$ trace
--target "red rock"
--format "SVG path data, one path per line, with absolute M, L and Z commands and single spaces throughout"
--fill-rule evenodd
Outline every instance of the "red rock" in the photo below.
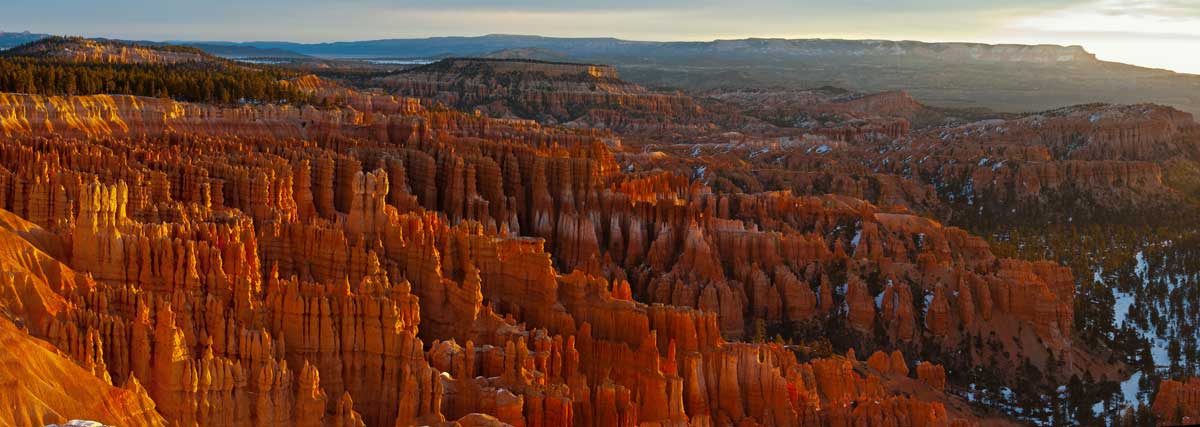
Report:
M 882 373 L 887 373 L 891 372 L 891 361 L 888 355 L 881 351 L 875 351 L 867 360 L 867 364 L 874 369 Z
M 915 322 L 912 303 L 913 297 L 908 284 L 904 283 L 896 284 L 894 280 L 889 280 L 882 295 L 881 302 L 881 313 L 883 324 L 887 327 L 889 335 L 896 340 L 905 342 L 913 340 L 916 335 Z
M 34 183 L 43 195 L 22 213 L 53 227 L 40 246 L 61 248 L 8 263 L 34 273 L 29 281 L 0 283 L 17 292 L 26 317 L 43 319 L 30 332 L 46 338 L 86 370 L 119 382 L 136 376 L 168 423 L 214 425 L 322 422 L 326 425 L 428 425 L 473 423 L 536 426 L 597 425 L 824 425 L 918 419 L 940 424 L 975 416 L 943 407 L 954 398 L 940 393 L 913 399 L 891 395 L 888 386 L 906 381 L 907 367 L 898 352 L 886 357 L 887 375 L 869 374 L 859 362 L 834 357 L 801 363 L 783 346 L 735 343 L 758 318 L 773 324 L 821 319 L 845 299 L 850 327 L 871 334 L 878 320 L 893 338 L 919 348 L 928 334 L 913 322 L 911 291 L 969 285 L 976 300 L 967 304 L 945 290 L 946 322 L 979 310 L 975 328 L 992 328 L 984 307 L 993 300 L 992 316 L 1036 326 L 1050 345 L 1063 345 L 1061 322 L 1070 318 L 1069 274 L 1046 265 L 996 260 L 983 240 L 939 223 L 844 196 L 798 196 L 784 192 L 731 193 L 670 173 L 622 174 L 604 133 L 424 110 L 404 100 L 356 96 L 350 107 L 322 110 L 271 105 L 229 109 L 131 97 L 49 98 L 7 95 L 0 97 L 0 126 L 13 143 L 0 148 L 0 164 L 12 177 L 63 176 Z M 891 277 L 877 308 L 864 277 Z M 93 279 L 51 266 L 51 251 Z M 1012 305 L 1013 297 L 1043 298 L 1033 311 Z M 342 90 L 306 80 L 293 82 L 316 92 Z M 863 229 L 856 248 L 849 244 L 856 227 Z M 669 166 L 674 159 L 660 156 L 648 160 Z M 945 345 L 963 337 L 949 329 Z M 848 278 L 845 296 L 833 289 Z M 4 292 L 6 308 L 19 306 Z
M 169 50 L 146 45 L 141 45 L 111 40 L 88 39 L 77 37 L 54 37 L 24 45 L 14 52 L 23 56 L 32 56 L 74 62 L 141 64 L 168 64 L 210 62 L 219 63 L 219 59 L 199 49 L 178 47 Z
M 379 84 L 400 94 L 450 106 L 466 111 L 475 111 L 492 117 L 533 119 L 545 123 L 565 124 L 572 127 L 621 129 L 627 131 L 682 127 L 708 127 L 705 111 L 688 96 L 653 92 L 640 86 L 620 80 L 615 69 L 609 66 L 585 64 L 553 63 L 512 59 L 457 58 L 441 61 L 377 79 Z
M 848 320 L 851 327 L 863 333 L 868 333 L 874 329 L 874 322 L 876 313 L 874 303 L 868 291 L 865 283 L 855 275 L 851 275 L 847 284 L 846 298 L 846 302 L 848 310 Z
M 918 379 L 937 390 L 943 390 L 946 384 L 945 371 L 941 365 L 936 365 L 926 362 L 922 362 L 917 367 Z
M 114 425 L 131 426 L 164 426 L 169 424 L 155 411 L 155 405 L 136 379 L 131 379 L 122 387 L 115 387 L 86 371 L 54 351 L 52 346 L 35 338 L 20 330 L 7 319 L 0 319 L 0 342 L 6 350 L 0 356 L 0 371 L 5 383 L 0 389 L 0 404 L 11 410 L 0 411 L 0 423 L 13 426 L 64 423 L 71 419 L 84 418 Z
M 1152 410 L 1157 418 L 1160 425 L 1189 424 L 1200 420 L 1200 379 L 1192 378 L 1181 381 L 1164 380 L 1160 385 L 1152 406 Z

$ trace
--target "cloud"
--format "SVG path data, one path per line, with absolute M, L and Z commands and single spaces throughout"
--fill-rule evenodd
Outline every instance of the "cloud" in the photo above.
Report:
M 1080 44 L 1105 58 L 1148 65 L 1200 71 L 1200 60 L 1180 52 L 1200 52 L 1200 0 L 736 0 L 415 0 L 105 0 L 3 0 L 0 29 L 150 40 L 284 40 L 308 42 L 502 33 L 576 37 L 605 36 L 642 40 L 704 40 L 751 37 L 886 39 L 1020 43 Z
M 1156 17 L 1174 19 L 1186 19 L 1200 17 L 1200 4 L 1194 0 L 1112 0 L 1097 5 L 1106 15 L 1119 16 Z
M 921 38 L 954 38 L 959 34 L 994 25 L 1013 10 L 1068 5 L 1079 0 L 1011 0 L 1007 2 L 976 0 L 745 0 L 734 3 L 716 0 L 442 0 L 438 1 L 418 0 L 208 0 L 204 2 L 177 0 L 6 0 L 0 27 L 60 33 L 152 39 L 285 39 L 306 41 L 449 35 L 473 35 L 498 32 L 568 36 L 614 36 L 637 39 L 693 40 L 726 37 L 771 36 L 794 37 L 817 36 Z
M 1200 36 L 1200 5 L 1177 0 L 1094 0 L 1087 3 L 1051 11 L 1015 21 L 1012 28 L 1035 31 L 1069 33 L 1085 33 L 1108 34 L 1114 37 L 1129 37 L 1133 35 L 1176 38 L 1194 36 Z
M 817 0 L 745 0 L 738 2 L 718 0 L 534 0 L 443 0 L 435 2 L 420 0 L 344 0 L 334 3 L 339 7 L 367 7 L 384 9 L 425 10 L 492 11 L 551 12 L 578 11 L 681 11 L 701 9 L 716 10 L 784 10 L 799 13 L 822 14 L 868 14 L 886 11 L 935 12 L 954 10 L 990 11 L 995 10 L 1011 10 L 1015 8 L 1052 8 L 1070 5 L 1086 0 L 1010 0 L 1006 1 L 986 0 L 843 0 L 839 1 Z M 325 2 L 313 0 L 296 0 L 308 4 L 321 4 Z
M 1200 74 L 1200 56 L 1189 53 L 1200 51 L 1200 4 L 1192 0 L 1091 0 L 1080 4 L 1049 10 L 1015 20 L 996 31 L 992 38 L 1022 43 L 1081 44 L 1102 59 Z
M 750 28 L 761 23 L 769 24 L 807 16 L 817 16 L 835 19 L 843 23 L 852 23 L 856 19 L 870 20 L 876 16 L 897 15 L 918 15 L 932 21 L 943 15 L 971 15 L 979 17 L 992 17 L 1004 15 L 1023 14 L 1085 3 L 1090 0 L 837 0 L 744 0 L 732 2 L 727 0 L 560 0 L 553 1 L 535 0 L 443 0 L 435 2 L 402 0 L 348 0 L 384 9 L 463 11 L 564 12 L 609 12 L 652 11 L 685 14 L 690 12 L 705 13 L 715 17 L 735 13 L 753 14 L 756 19 L 739 23 Z

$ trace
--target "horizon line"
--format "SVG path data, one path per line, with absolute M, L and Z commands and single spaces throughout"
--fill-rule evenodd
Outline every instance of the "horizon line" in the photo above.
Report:
M 1188 72 L 1157 66 L 1145 65 L 1103 58 L 1083 44 L 1023 43 L 980 41 L 967 41 L 960 39 L 933 41 L 901 38 L 895 39 L 868 37 L 858 38 L 852 37 L 804 36 L 737 36 L 689 39 L 685 38 L 656 40 L 607 36 L 563 36 L 536 34 L 490 33 L 471 35 L 431 35 L 349 39 L 314 41 L 297 41 L 286 39 L 218 39 L 130 38 L 114 34 L 104 35 L 64 34 L 43 33 L 28 30 L 10 31 L 0 30 L 0 34 L 24 34 L 50 36 L 79 37 L 91 39 L 105 39 L 130 42 L 144 42 L 174 44 L 198 44 L 213 43 L 243 45 L 259 43 L 284 43 L 300 45 L 328 45 L 342 43 L 356 43 L 407 40 L 462 39 L 496 37 L 521 37 L 551 39 L 584 40 L 612 40 L 636 43 L 713 43 L 725 41 L 760 40 L 803 41 L 810 40 L 833 41 L 912 43 L 935 45 L 939 44 L 978 45 L 995 47 L 1002 46 L 1054 47 L 1070 49 L 1078 48 L 1098 61 L 1133 66 L 1148 69 L 1165 71 L 1177 74 L 1200 76 L 1200 72 Z
M 590 36 L 564 36 L 539 34 L 489 33 L 474 35 L 433 35 L 340 39 L 320 41 L 298 41 L 290 39 L 272 39 L 268 38 L 239 40 L 233 39 L 137 38 L 115 35 L 60 34 L 36 32 L 31 30 L 15 31 L 0 30 L 0 34 L 21 34 L 118 40 L 135 42 L 140 41 L 163 43 L 204 43 L 208 42 L 229 43 L 288 43 L 306 45 L 404 40 L 422 40 L 452 38 L 517 37 L 584 40 L 591 39 L 605 39 L 641 43 L 707 43 L 725 41 L 754 40 L 779 40 L 792 41 L 801 40 L 856 41 L 902 42 L 930 44 L 968 44 L 994 46 L 1048 46 L 1068 48 L 1081 48 L 1090 53 L 1083 44 L 1027 43 L 972 41 L 962 39 L 934 40 L 924 40 L 905 38 L 804 36 L 719 36 L 708 38 L 650 39 L 598 35 Z

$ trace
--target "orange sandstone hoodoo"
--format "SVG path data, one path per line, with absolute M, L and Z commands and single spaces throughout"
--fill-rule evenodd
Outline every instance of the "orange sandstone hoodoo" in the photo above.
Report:
M 118 425 L 488 425 L 537 426 L 682 425 L 969 425 L 982 421 L 962 400 L 947 393 L 945 369 L 927 362 L 911 367 L 898 351 L 861 361 L 832 355 L 802 362 L 783 344 L 736 342 L 753 335 L 753 325 L 833 319 L 851 333 L 870 338 L 878 331 L 895 347 L 954 346 L 975 336 L 996 334 L 1001 342 L 1042 342 L 996 352 L 999 372 L 1013 373 L 1021 360 L 1070 351 L 1073 310 L 1070 271 L 1053 263 L 998 259 L 981 238 L 925 218 L 839 195 L 805 196 L 786 191 L 728 193 L 676 173 L 623 173 L 604 133 L 425 109 L 415 100 L 386 97 L 356 100 L 338 109 L 280 106 L 219 107 L 123 96 L 55 97 L 0 95 L 0 207 L 13 213 L 1 235 L 14 245 L 0 262 L 26 273 L 1 282 L 5 316 L 17 324 L 6 339 L 34 348 L 43 339 L 61 351 L 41 357 L 94 378 L 93 394 L 65 396 L 62 405 L 39 412 L 39 422 L 87 418 Z M 33 402 L 41 392 L 14 388 L 6 401 Z M 52 387 L 69 387 L 69 373 L 44 377 Z M 112 400 L 99 407 L 89 401 L 107 387 Z

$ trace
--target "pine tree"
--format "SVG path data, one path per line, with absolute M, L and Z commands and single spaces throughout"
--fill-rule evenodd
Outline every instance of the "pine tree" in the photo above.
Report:
M 754 333 L 752 341 L 756 343 L 765 343 L 767 338 L 766 326 L 765 321 L 761 318 L 759 318 L 754 320 Z

